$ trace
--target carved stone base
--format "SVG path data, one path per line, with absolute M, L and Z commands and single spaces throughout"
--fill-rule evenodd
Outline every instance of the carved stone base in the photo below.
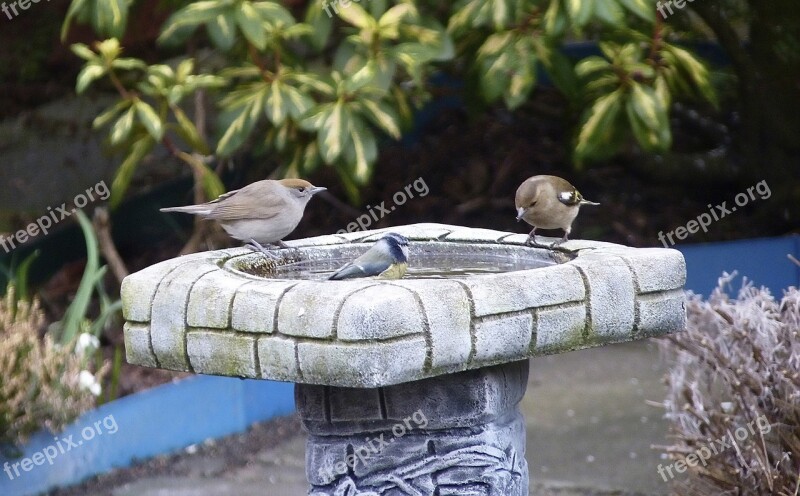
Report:
M 304 425 L 310 434 L 307 446 L 306 469 L 312 496 L 528 496 L 528 470 L 525 458 L 525 423 L 516 406 L 524 395 L 528 374 L 528 360 L 370 390 L 297 384 L 296 401 Z

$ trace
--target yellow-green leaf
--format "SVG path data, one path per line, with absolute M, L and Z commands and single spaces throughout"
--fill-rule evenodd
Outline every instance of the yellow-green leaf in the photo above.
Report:
M 92 82 L 106 74 L 106 69 L 101 65 L 94 63 L 89 63 L 82 69 L 77 78 L 76 85 L 76 93 L 81 94 Z
M 613 127 L 621 109 L 621 90 L 616 91 L 598 98 L 587 113 L 577 139 L 576 154 L 579 157 L 585 157 L 589 155 L 593 149 L 600 147 L 603 141 L 609 137 L 613 131 Z
M 134 124 L 135 110 L 134 106 L 131 106 L 125 113 L 120 116 L 112 128 L 110 135 L 110 141 L 112 145 L 119 145 L 123 140 L 127 139 L 131 132 Z
M 236 13 L 236 19 L 238 25 L 247 39 L 256 47 L 262 51 L 266 46 L 267 37 L 266 39 L 265 23 L 259 14 L 248 1 L 243 1 Z
M 110 198 L 109 202 L 112 209 L 116 207 L 122 200 L 137 166 L 148 152 L 152 149 L 155 143 L 149 135 L 145 134 L 132 144 L 130 152 L 118 169 L 112 184 Z
M 156 141 L 160 141 L 162 139 L 164 130 L 161 120 L 153 108 L 146 102 L 139 100 L 134 105 L 139 120 L 144 126 L 148 132 Z
M 351 3 L 348 7 L 339 7 L 339 16 L 347 22 L 361 29 L 374 28 L 378 25 L 374 18 L 359 5 L 355 3 Z
M 208 145 L 200 135 L 195 125 L 178 106 L 172 109 L 176 118 L 178 126 L 177 131 L 181 138 L 185 140 L 188 145 L 201 154 L 206 155 L 210 154 L 210 150 Z M 213 199 L 217 197 L 209 197 Z

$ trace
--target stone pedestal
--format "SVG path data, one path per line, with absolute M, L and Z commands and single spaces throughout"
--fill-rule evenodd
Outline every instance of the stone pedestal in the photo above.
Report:
M 314 496 L 528 495 L 524 424 L 516 406 L 524 394 L 530 357 L 665 335 L 684 328 L 685 319 L 683 286 L 686 274 L 684 258 L 676 249 L 632 248 L 601 242 L 570 240 L 558 252 L 525 246 L 528 235 L 437 224 L 418 224 L 390 229 L 409 238 L 411 267 L 468 268 L 487 261 L 507 270 L 485 275 L 458 274 L 448 278 L 324 281 L 324 270 L 331 270 L 365 252 L 385 231 L 373 231 L 324 236 L 289 242 L 296 250 L 282 250 L 289 258 L 267 263 L 262 255 L 242 248 L 202 253 L 161 262 L 124 278 L 122 292 L 126 352 L 129 363 L 199 373 L 296 382 L 297 405 L 310 436 L 307 457 L 308 476 Z M 298 279 L 280 271 L 299 263 L 323 268 Z
M 525 392 L 529 368 L 527 360 L 385 387 L 360 389 L 298 384 L 295 389 L 298 412 L 310 435 L 307 445 L 306 468 L 312 496 L 451 496 L 528 496 L 528 469 L 525 457 L 525 423 L 517 407 Z

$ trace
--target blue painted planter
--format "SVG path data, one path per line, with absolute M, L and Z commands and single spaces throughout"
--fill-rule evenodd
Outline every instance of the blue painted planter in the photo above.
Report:
M 134 461 L 176 451 L 209 438 L 217 438 L 244 431 L 254 423 L 294 412 L 293 384 L 208 376 L 195 376 L 179 382 L 162 386 L 106 404 L 82 416 L 63 432 L 55 436 L 44 432 L 35 435 L 24 448 L 23 459 L 1 459 L 0 496 L 21 496 L 37 494 L 52 488 L 68 486 L 91 476 L 131 465 Z
M 789 259 L 786 254 L 792 254 L 800 260 L 800 235 L 778 238 L 764 238 L 681 246 L 674 246 L 684 254 L 687 266 L 687 282 L 685 287 L 698 294 L 707 295 L 717 286 L 718 279 L 724 271 L 729 272 L 737 271 L 739 276 L 744 276 L 753 281 L 758 286 L 767 286 L 774 295 L 781 296 L 783 290 L 791 286 L 800 287 L 800 268 Z

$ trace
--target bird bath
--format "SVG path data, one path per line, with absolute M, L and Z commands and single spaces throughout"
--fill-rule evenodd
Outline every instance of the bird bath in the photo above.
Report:
M 309 433 L 305 470 L 314 496 L 470 495 L 527 496 L 528 470 L 525 458 L 525 424 L 517 407 L 527 387 L 528 358 L 667 334 L 684 328 L 685 262 L 676 249 L 634 248 L 600 242 L 572 240 L 556 252 L 524 246 L 526 235 L 437 224 L 414 224 L 390 229 L 410 239 L 410 278 L 395 281 L 371 280 L 325 281 L 326 274 L 362 253 L 387 230 L 324 236 L 293 241 L 277 269 L 261 255 L 242 248 L 200 253 L 161 262 L 125 278 L 122 288 L 126 351 L 129 363 L 199 373 L 295 382 L 295 400 L 303 425 Z

